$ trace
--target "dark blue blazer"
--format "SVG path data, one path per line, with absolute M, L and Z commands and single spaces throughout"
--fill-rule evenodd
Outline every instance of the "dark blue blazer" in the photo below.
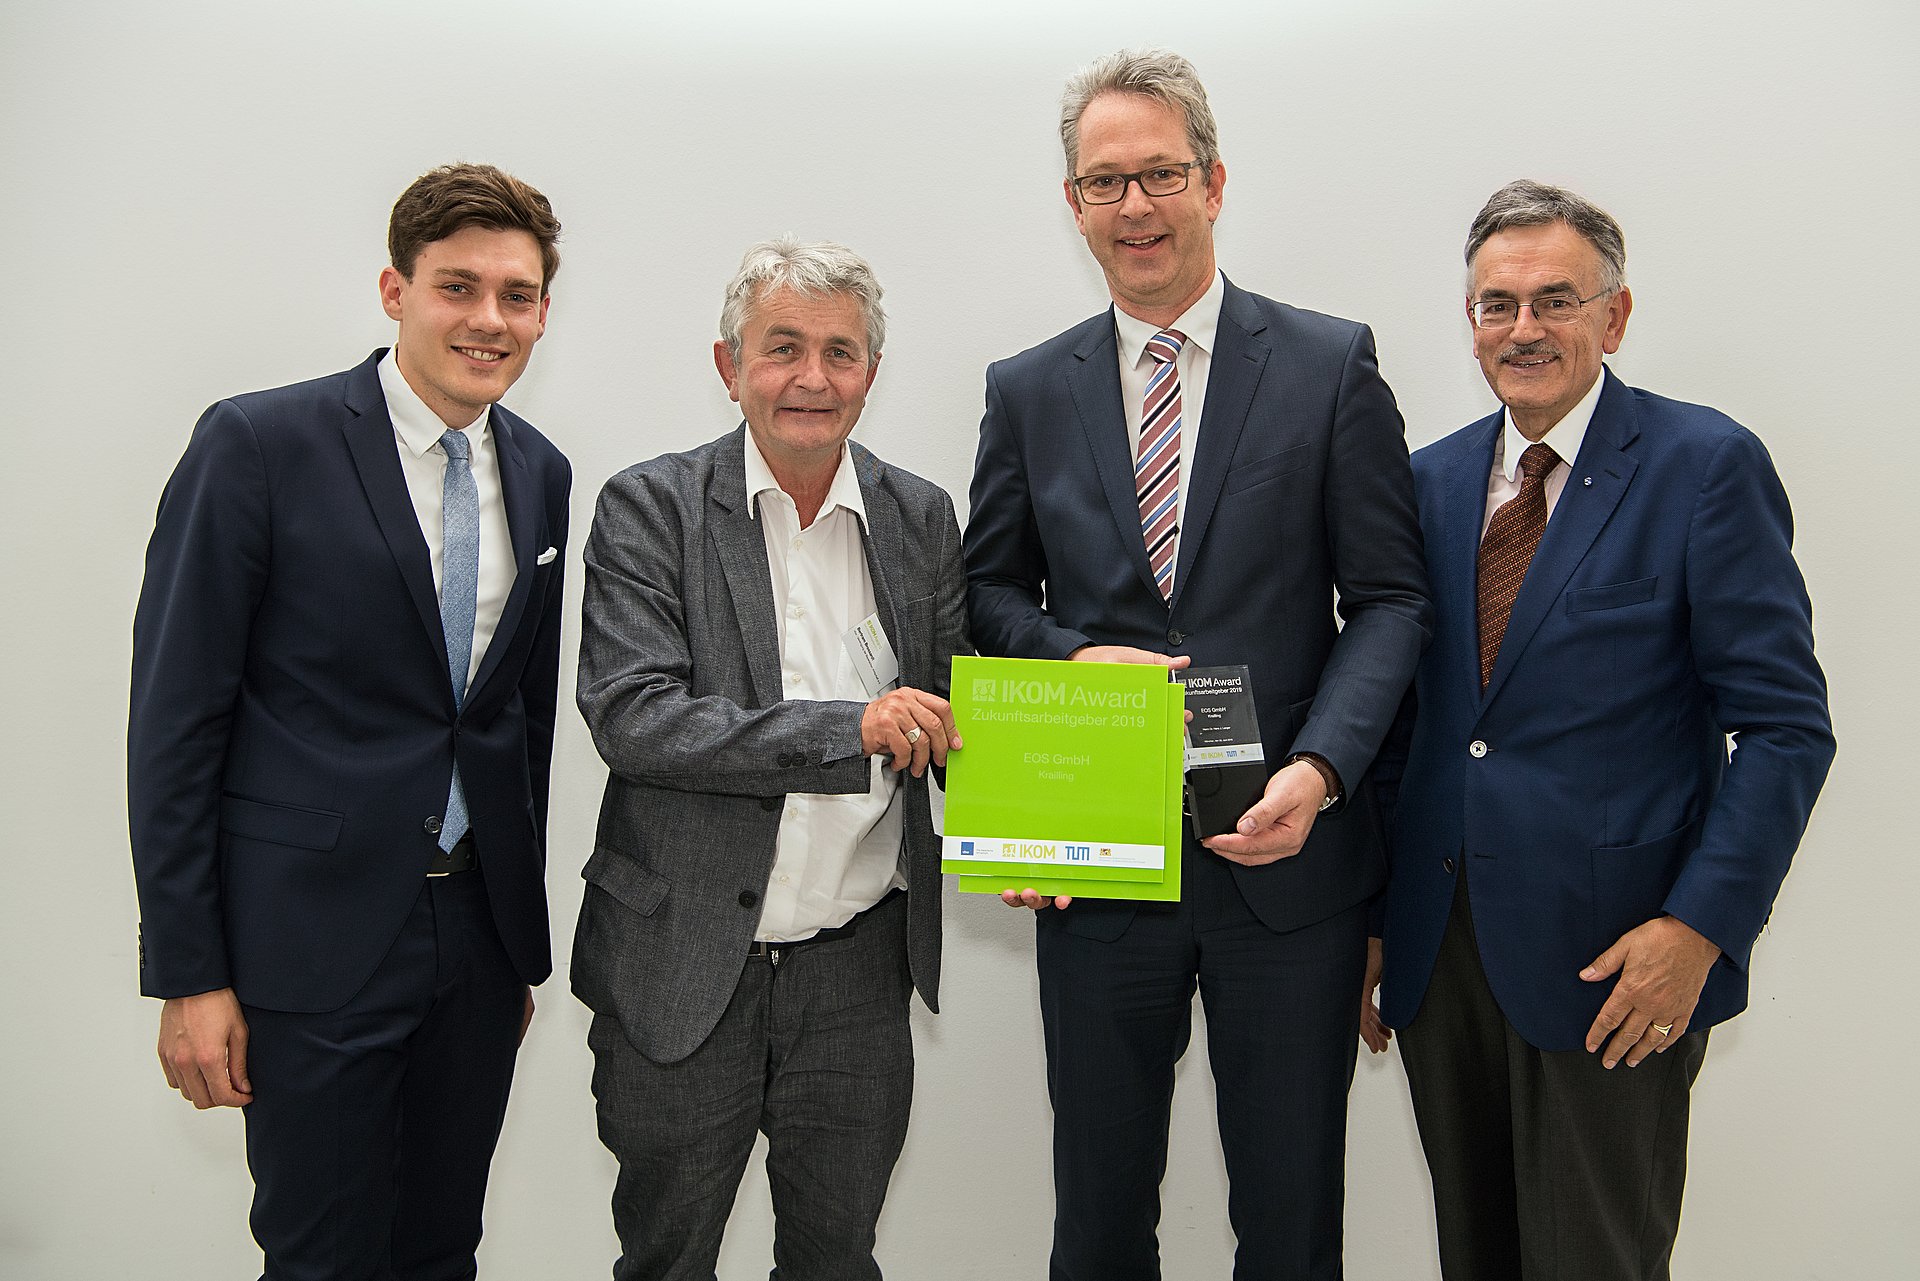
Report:
M 205 413 L 161 498 L 135 624 L 129 739 L 129 821 L 142 920 L 142 992 L 162 998 L 232 987 L 246 1004 L 306 1013 L 340 1007 L 363 985 L 403 925 L 435 848 L 456 754 L 498 932 L 520 976 L 536 984 L 551 971 L 544 879 L 544 837 L 555 702 L 570 473 L 565 457 L 527 423 L 496 405 L 490 412 L 517 575 L 463 710 L 456 713 L 428 550 L 407 490 L 374 355 L 352 371 L 220 402 Z
M 1583 983 L 1577 974 L 1626 931 L 1665 913 L 1686 922 L 1722 949 L 1689 1025 L 1703 1029 L 1745 1008 L 1749 953 L 1768 916 L 1834 753 L 1823 674 L 1814 657 L 1810 603 L 1792 555 L 1789 503 L 1762 443 L 1722 413 L 1628 388 L 1608 372 L 1593 419 L 1518 597 L 1486 692 L 1478 681 L 1476 565 L 1499 412 L 1416 453 L 1413 463 L 1436 611 L 1434 642 L 1419 664 L 1411 736 L 1392 822 L 1392 876 L 1385 909 L 1383 1017 L 1395 1027 L 1413 1019 L 1431 974 L 1463 857 L 1476 933 L 1488 981 L 1508 1021 L 1541 1050 L 1578 1050 L 1613 982 Z M 1392 752 L 1382 757 L 1386 777 L 1400 768 Z
M 1226 283 L 1192 476 L 1183 478 L 1180 546 L 1172 601 L 1161 600 L 1142 542 L 1111 310 L 990 368 L 965 547 L 971 636 L 982 654 L 1057 659 L 1086 644 L 1115 644 L 1192 657 L 1195 665 L 1248 664 L 1270 770 L 1295 750 L 1316 752 L 1337 768 L 1352 802 L 1320 816 L 1301 855 L 1258 868 L 1232 869 L 1245 899 L 1265 924 L 1280 931 L 1323 920 L 1375 893 L 1384 876 L 1383 834 L 1366 775 L 1426 641 L 1429 615 L 1402 423 L 1366 327 L 1260 298 Z M 1088 901 L 1067 912 L 1068 928 L 1108 938 L 1123 932 L 1136 909 L 1130 904 Z

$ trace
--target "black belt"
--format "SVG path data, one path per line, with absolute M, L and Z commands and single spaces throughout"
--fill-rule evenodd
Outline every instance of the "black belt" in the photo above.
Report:
M 474 870 L 477 866 L 477 852 L 471 833 L 461 838 L 451 850 L 436 850 L 425 875 L 431 877 L 437 877 Z
M 887 904 L 906 891 L 896 887 L 873 906 L 858 913 L 844 925 L 822 929 L 804 939 L 789 941 L 774 941 L 756 940 L 750 944 L 748 958 L 768 959 L 776 963 L 788 952 L 795 948 L 852 937 L 856 934 L 861 918 Z

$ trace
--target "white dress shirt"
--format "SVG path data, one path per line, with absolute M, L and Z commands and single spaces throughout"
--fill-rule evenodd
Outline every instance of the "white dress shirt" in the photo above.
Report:
M 1581 401 L 1543 435 L 1540 442 L 1552 447 L 1561 460 L 1548 474 L 1543 487 L 1549 518 L 1567 482 L 1595 410 L 1605 380 L 1602 373 Z M 1482 538 L 1497 508 L 1517 495 L 1520 488 L 1519 461 L 1526 448 L 1532 443 L 1513 425 L 1511 410 L 1503 411 L 1503 429 L 1494 453 L 1482 528 Z
M 767 551 L 785 698 L 866 703 L 872 700 L 855 669 L 843 636 L 877 610 L 862 534 L 867 519 L 851 455 L 844 442 L 830 490 L 813 522 L 802 530 L 795 501 L 780 488 L 749 431 L 744 455 L 749 514 L 760 522 Z M 845 923 L 905 882 L 898 870 L 903 829 L 899 774 L 869 757 L 869 790 L 846 795 L 793 793 L 786 798 L 756 939 L 773 942 L 797 941 Z
M 1182 395 L 1180 480 L 1174 553 L 1177 562 L 1180 534 L 1185 524 L 1186 494 L 1189 486 L 1224 293 L 1223 275 L 1217 271 L 1211 285 L 1173 324 L 1163 328 L 1146 323 L 1115 305 L 1114 313 L 1121 394 L 1127 418 L 1130 459 L 1138 460 L 1145 392 L 1156 361 L 1146 353 L 1148 341 L 1167 329 L 1179 331 L 1186 339 L 1175 362 Z
M 400 463 L 421 531 L 428 546 L 436 598 L 441 590 L 443 577 L 443 495 L 447 456 L 439 440 L 448 427 L 414 392 L 397 367 L 396 353 L 390 349 L 377 368 L 394 431 Z M 471 656 L 466 678 L 469 684 L 481 665 L 513 583 L 516 567 L 502 494 L 497 451 L 486 411 L 461 429 L 470 441 L 470 468 L 477 487 L 480 530 L 479 565 Z

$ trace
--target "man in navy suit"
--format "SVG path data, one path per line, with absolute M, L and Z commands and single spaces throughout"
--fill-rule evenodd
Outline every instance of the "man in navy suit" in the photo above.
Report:
M 490 166 L 454 165 L 422 175 L 394 205 L 380 295 L 398 341 L 345 373 L 219 402 L 203 415 L 160 503 L 135 624 L 129 747 L 129 820 L 142 919 L 141 991 L 164 1000 L 158 1051 L 167 1081 L 197 1107 L 243 1106 L 255 1193 L 251 1221 L 271 1278 L 472 1278 L 487 1174 L 535 984 L 550 973 L 543 859 L 570 477 L 567 461 L 540 433 L 496 403 L 521 374 L 546 322 L 559 225 L 540 192 Z
M 1810 604 L 1792 554 L 1789 503 L 1762 444 L 1726 415 L 1624 386 L 1602 363 L 1620 344 L 1631 309 L 1621 228 L 1604 211 L 1566 190 L 1522 180 L 1497 191 L 1475 220 L 1465 246 L 1475 353 L 1504 409 L 1416 453 L 1414 471 L 1436 609 L 1435 640 L 1420 664 L 1392 827 L 1392 867 L 1384 920 L 1381 1011 L 1363 1001 L 1363 1033 L 1376 1051 L 1397 1027 L 1435 1197 L 1442 1268 L 1447 1279 L 1576 1277 L 1597 1281 L 1666 1278 L 1684 1183 L 1689 1092 L 1713 1026 L 1746 1007 L 1748 964 L 1834 754 L 1823 677 L 1813 652 Z M 1383 754 L 1383 781 L 1400 767 L 1398 751 Z
M 1038 968 L 1054 1123 L 1055 1279 L 1129 1281 L 1160 1276 L 1156 1231 L 1175 1063 L 1189 1042 L 1195 986 L 1203 996 L 1240 1278 L 1337 1278 L 1341 1273 L 1345 1118 L 1359 1023 L 1351 993 L 1364 972 L 1366 904 L 1384 880 L 1384 854 L 1368 771 L 1426 641 L 1428 613 L 1402 423 L 1365 326 L 1289 307 L 1235 288 L 1216 268 L 1212 235 L 1226 181 L 1204 88 L 1187 60 L 1165 53 L 1116 53 L 1071 82 L 1062 110 L 1067 202 L 1105 276 L 1114 308 L 990 369 L 965 545 L 972 633 L 982 654 L 1054 659 L 1249 666 L 1272 779 L 1235 831 L 1182 849 L 1183 902 L 1146 905 L 1007 894 L 1038 910 Z

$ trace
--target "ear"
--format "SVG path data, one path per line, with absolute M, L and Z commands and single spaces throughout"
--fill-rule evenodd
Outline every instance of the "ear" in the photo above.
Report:
M 402 292 L 409 281 L 396 269 L 390 265 L 382 269 L 378 283 L 383 309 L 390 318 L 397 321 L 402 318 Z
M 714 343 L 714 357 L 716 368 L 728 390 L 730 399 L 737 403 L 740 399 L 737 388 L 738 370 L 732 354 L 727 344 L 723 339 Z
M 873 357 L 868 366 L 865 384 L 863 391 L 870 391 L 876 377 L 881 358 L 881 353 L 876 353 Z
M 551 302 L 551 295 L 543 293 L 539 304 L 537 326 L 537 331 L 535 337 L 536 341 L 543 336 L 547 323 L 547 317 Z
M 1621 344 L 1633 304 L 1630 290 L 1624 287 L 1609 301 L 1607 322 L 1602 341 L 1603 352 L 1610 355 L 1616 352 Z
M 1085 233 L 1084 210 L 1078 198 L 1071 180 L 1063 180 L 1063 193 L 1075 220 L 1076 228 L 1084 237 Z
M 1210 223 L 1217 220 L 1222 207 L 1226 174 L 1224 163 L 1216 159 L 1208 173 L 1206 183 L 1206 202 L 1207 216 Z

